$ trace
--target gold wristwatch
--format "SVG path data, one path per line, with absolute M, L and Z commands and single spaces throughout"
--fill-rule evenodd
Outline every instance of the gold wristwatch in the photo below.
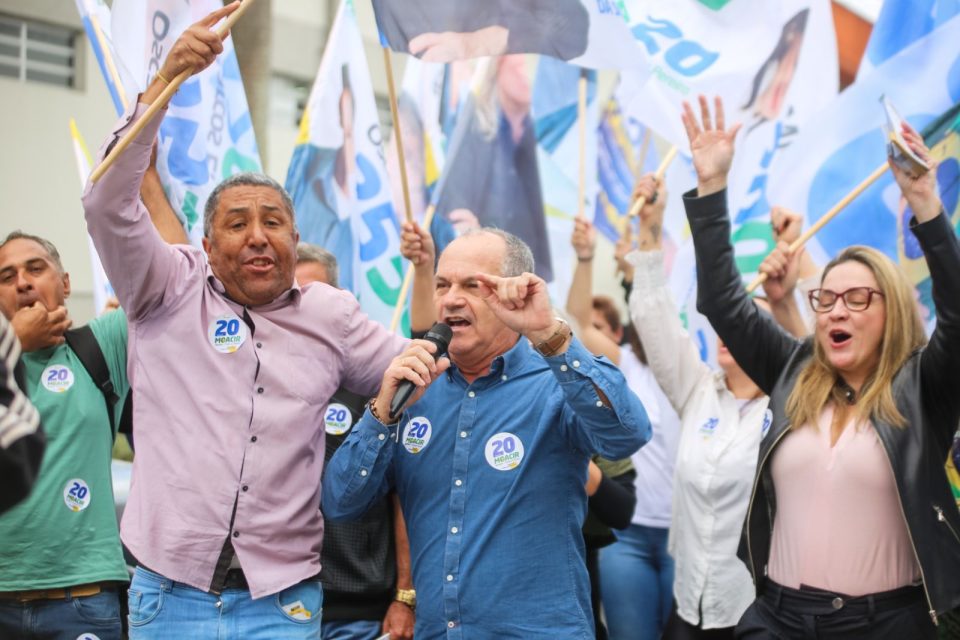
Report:
M 394 600 L 402 603 L 408 606 L 415 611 L 416 605 L 416 591 L 413 589 L 397 589 Z

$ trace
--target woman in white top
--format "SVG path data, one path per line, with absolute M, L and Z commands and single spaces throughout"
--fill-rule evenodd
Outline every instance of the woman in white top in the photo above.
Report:
M 604 355 L 620 367 L 630 387 L 642 401 L 652 425 L 653 438 L 630 458 L 636 471 L 635 490 L 637 499 L 630 527 L 616 532 L 617 542 L 601 549 L 599 565 L 601 594 L 610 640 L 658 640 L 672 605 L 673 561 L 667 551 L 667 540 L 670 521 L 673 467 L 679 436 L 679 418 L 646 366 L 642 345 L 635 337 L 623 345 L 624 328 L 613 300 L 605 296 L 592 296 L 592 263 L 597 232 L 587 220 L 576 220 L 572 241 L 578 260 L 567 302 L 567 310 L 580 326 L 578 334 L 583 343 L 597 355 Z
M 715 372 L 701 360 L 698 350 L 684 328 L 667 286 L 660 240 L 666 193 L 651 174 L 640 179 L 635 195 L 646 197 L 648 204 L 641 210 L 639 249 L 627 256 L 635 268 L 630 306 L 631 319 L 645 347 L 650 370 L 680 416 L 682 426 L 673 487 L 673 508 L 669 549 L 675 561 L 674 609 L 664 632 L 664 638 L 732 638 L 735 625 L 756 595 L 749 570 L 736 555 L 746 514 L 761 437 L 771 424 L 768 400 L 733 359 L 723 344 L 719 342 L 717 360 L 721 371 Z M 791 296 L 782 296 L 784 305 L 794 305 Z M 767 302 L 758 300 L 758 305 L 768 310 Z

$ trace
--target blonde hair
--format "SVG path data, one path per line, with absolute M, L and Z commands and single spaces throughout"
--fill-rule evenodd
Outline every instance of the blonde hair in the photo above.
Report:
M 858 262 L 872 272 L 883 295 L 873 303 L 882 302 L 886 314 L 877 367 L 867 378 L 859 392 L 857 404 L 853 408 L 858 419 L 877 418 L 896 427 L 906 427 L 906 420 L 895 405 L 892 390 L 893 378 L 913 352 L 926 343 L 926 337 L 914 296 L 913 288 L 904 275 L 889 258 L 877 250 L 863 246 L 853 246 L 844 250 L 826 266 L 821 277 L 821 284 L 831 269 L 845 262 Z M 826 352 L 818 339 L 814 338 L 813 356 L 801 373 L 787 401 L 786 412 L 793 428 L 816 423 L 827 404 L 832 401 L 837 410 L 834 421 L 848 415 L 846 396 L 838 383 L 839 373 L 829 362 Z

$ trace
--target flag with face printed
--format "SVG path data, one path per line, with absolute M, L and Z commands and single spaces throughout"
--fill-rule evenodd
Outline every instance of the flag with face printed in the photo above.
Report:
M 212 189 L 226 177 L 241 171 L 261 171 L 261 164 L 232 39 L 224 40 L 224 51 L 210 67 L 186 81 L 172 99 L 159 130 L 157 167 L 169 202 L 184 224 L 192 243 L 199 245 L 203 234 L 202 224 L 203 208 Z M 78 5 L 95 3 L 98 27 L 103 36 L 93 48 L 111 92 L 121 84 L 128 100 L 142 92 L 155 76 L 174 42 L 186 28 L 223 5 L 219 0 L 113 0 L 108 23 L 101 0 L 78 0 Z M 122 111 L 122 101 L 116 100 L 118 111 Z
M 960 101 L 960 51 L 956 44 L 960 38 L 960 16 L 955 17 L 898 53 L 861 78 L 818 115 L 816 130 L 805 133 L 777 162 L 770 185 L 770 200 L 804 214 L 808 223 L 815 222 L 886 159 L 885 112 L 879 101 L 885 95 L 912 126 L 921 131 Z M 929 328 L 934 318 L 925 264 L 908 224 L 911 214 L 888 172 L 858 197 L 816 235 L 807 247 L 821 263 L 851 244 L 865 244 L 877 248 L 901 264 L 917 287 Z M 956 216 L 956 186 L 959 170 L 956 130 L 937 126 L 942 135 L 927 136 L 939 161 L 937 177 L 945 207 L 951 216 Z
M 736 142 L 737 153 L 729 177 L 728 194 L 737 264 L 745 279 L 751 279 L 773 246 L 768 216 L 772 202 L 766 192 L 773 160 L 785 151 L 810 122 L 810 116 L 829 102 L 837 92 L 839 75 L 832 14 L 829 0 L 785 0 L 777 3 L 764 0 L 642 0 L 629 1 L 632 31 L 651 57 L 653 68 L 649 80 L 642 84 L 623 73 L 619 95 L 623 110 L 689 155 L 688 142 L 679 117 L 683 100 L 695 103 L 698 93 L 723 99 L 727 122 L 744 124 Z
M 287 177 L 286 186 L 294 200 L 298 227 L 303 241 L 323 246 L 338 258 L 341 276 L 340 286 L 353 291 L 367 315 L 387 325 L 398 301 L 403 275 L 399 250 L 399 225 L 395 215 L 381 141 L 374 92 L 352 1 L 347 0 L 340 5 L 303 118 Z M 408 317 L 404 315 L 400 331 L 408 333 Z
M 484 0 L 480 2 L 440 0 L 372 0 L 382 43 L 395 51 L 413 55 L 430 62 L 450 62 L 454 60 L 522 53 L 535 53 L 554 57 L 582 67 L 599 68 L 631 68 L 645 75 L 648 71 L 647 57 L 627 29 L 628 14 L 623 0 Z

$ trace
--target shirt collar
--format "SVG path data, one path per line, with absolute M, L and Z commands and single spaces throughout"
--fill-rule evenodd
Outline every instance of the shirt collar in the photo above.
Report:
M 302 291 L 295 278 L 291 288 L 283 292 L 275 299 L 269 303 L 248 307 L 256 311 L 270 311 L 285 307 L 291 304 L 298 310 L 302 299 Z M 241 304 L 234 301 L 227 296 L 223 283 L 214 275 L 210 268 L 207 278 L 208 283 L 219 293 L 229 301 L 235 304 Z
M 489 373 L 475 380 L 474 384 L 482 384 L 489 380 L 506 380 L 516 376 L 533 366 L 537 361 L 533 358 L 534 350 L 527 339 L 520 336 L 516 343 L 506 352 L 495 357 L 491 363 Z M 462 379 L 462 375 L 452 361 L 447 373 L 450 379 L 454 379 L 455 372 L 456 377 Z

